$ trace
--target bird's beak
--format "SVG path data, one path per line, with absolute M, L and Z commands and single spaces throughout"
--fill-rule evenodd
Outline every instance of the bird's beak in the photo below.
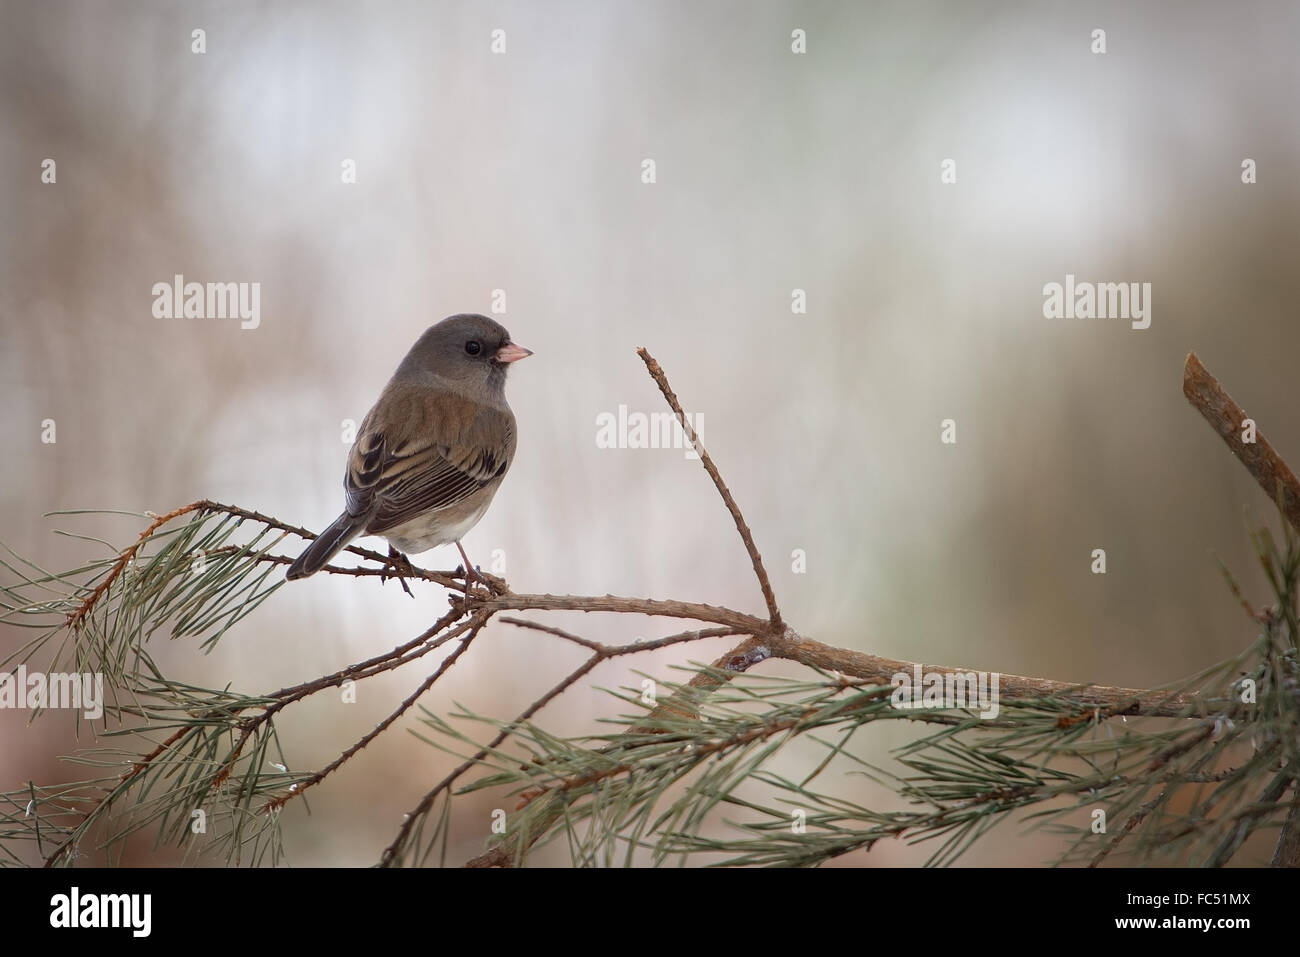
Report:
M 495 361 L 503 364 L 510 363 L 524 358 L 533 354 L 531 351 L 512 342 L 508 341 L 499 348 L 494 357 Z

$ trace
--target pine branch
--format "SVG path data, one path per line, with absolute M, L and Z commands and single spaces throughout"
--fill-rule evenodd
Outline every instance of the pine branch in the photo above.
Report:
M 425 860 L 439 844 L 445 861 L 451 801 L 483 788 L 502 788 L 515 797 L 510 829 L 470 866 L 520 865 L 538 842 L 565 836 L 574 861 L 707 856 L 729 864 L 815 864 L 888 838 L 937 842 L 931 863 L 950 863 L 999 822 L 1017 814 L 1075 835 L 1071 854 L 1095 865 L 1120 855 L 1226 863 L 1259 829 L 1281 828 L 1275 863 L 1296 863 L 1297 792 L 1289 771 L 1297 753 L 1296 605 L 1300 547 L 1289 525 L 1281 546 L 1265 531 L 1256 536 L 1257 553 L 1278 602 L 1256 613 L 1227 572 L 1230 591 L 1263 630 L 1252 648 L 1193 679 L 1154 690 L 1001 674 L 998 718 L 982 720 L 966 707 L 901 710 L 890 700 L 896 674 L 965 675 L 970 669 L 894 660 L 821 643 L 786 625 L 747 522 L 657 362 L 643 349 L 638 353 L 695 447 L 737 528 L 766 606 L 766 616 L 699 602 L 649 598 L 514 593 L 498 578 L 486 590 L 469 588 L 464 574 L 394 566 L 387 555 L 353 546 L 360 567 L 327 566 L 328 574 L 398 580 L 449 589 L 449 610 L 428 628 L 379 656 L 257 697 L 184 685 L 165 678 L 149 654 L 148 639 L 162 627 L 210 648 L 281 586 L 268 576 L 289 560 L 271 550 L 288 535 L 310 540 L 312 533 L 255 511 L 202 499 L 150 520 L 131 546 L 66 572 L 51 573 L 25 560 L 1 561 L 17 581 L 0 587 L 0 619 L 38 632 L 8 655 L 6 664 L 52 647 L 51 669 L 63 661 L 111 679 L 115 698 L 107 711 L 129 746 L 88 752 L 76 759 L 116 773 L 55 788 L 28 786 L 0 797 L 0 851 L 16 862 L 12 841 L 33 840 L 47 865 L 70 863 L 93 832 L 111 852 L 128 834 L 147 827 L 194 855 L 216 851 L 233 860 L 280 860 L 279 812 L 409 715 L 495 618 L 585 650 L 586 659 L 508 722 L 462 712 L 452 717 L 492 727 L 485 743 L 421 706 L 421 721 L 436 732 L 430 742 L 459 755 L 459 764 L 421 797 L 382 856 L 384 866 Z M 279 745 L 274 719 L 285 709 L 323 691 L 417 663 L 456 642 L 380 723 L 316 772 L 290 771 Z M 724 637 L 741 640 L 649 704 L 633 691 L 613 693 L 628 708 L 613 733 L 559 740 L 534 722 L 537 714 L 608 660 Z M 1233 443 L 1241 412 L 1192 356 L 1185 390 L 1286 511 L 1294 478 L 1268 444 Z M 554 611 L 645 615 L 701 625 L 634 644 L 613 645 L 510 613 Z M 930 733 L 896 752 L 903 776 L 863 764 L 847 746 L 860 728 L 899 719 Z M 810 786 L 838 761 L 895 792 L 913 809 L 879 811 Z M 802 781 L 788 780 L 766 769 L 768 759 L 798 739 L 822 754 Z M 1122 829 L 1106 842 L 1069 818 L 1100 803 Z M 739 812 L 737 839 L 714 838 L 703 831 L 723 806 Z M 799 663 L 812 679 L 773 679 L 754 670 L 770 658 Z M 201 842 L 188 827 L 190 812 L 202 806 L 221 822 L 215 835 Z M 807 816 L 807 830 L 790 831 L 790 808 Z M 1243 680 L 1258 693 L 1246 701 Z

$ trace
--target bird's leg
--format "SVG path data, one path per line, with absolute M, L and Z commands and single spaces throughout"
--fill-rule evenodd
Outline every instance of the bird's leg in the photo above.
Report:
M 398 579 L 404 591 L 414 599 L 414 596 L 406 582 L 406 576 L 415 576 L 415 571 L 409 560 L 405 554 L 397 550 L 390 544 L 385 569 L 392 567 L 395 573 L 394 577 Z M 381 574 L 381 581 L 387 577 Z
M 490 592 L 492 589 L 487 581 L 472 564 L 469 559 L 459 540 L 455 543 L 461 555 L 464 562 L 465 576 L 465 586 L 466 594 L 468 595 L 471 579 L 480 583 Z

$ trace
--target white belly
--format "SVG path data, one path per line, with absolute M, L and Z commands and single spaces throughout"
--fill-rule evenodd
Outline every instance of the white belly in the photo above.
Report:
M 457 542 L 475 526 L 486 511 L 489 503 L 457 522 L 448 522 L 448 516 L 435 511 L 424 514 L 380 534 L 400 551 L 406 554 L 417 554 L 438 546 Z

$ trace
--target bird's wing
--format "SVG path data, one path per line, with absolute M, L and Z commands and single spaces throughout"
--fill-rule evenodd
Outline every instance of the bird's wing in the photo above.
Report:
M 350 454 L 345 483 L 348 512 L 355 515 L 370 514 L 366 531 L 379 534 L 428 511 L 451 507 L 501 477 L 510 465 L 516 441 L 513 415 L 506 409 L 493 408 L 452 393 L 441 393 L 436 402 L 429 400 L 428 389 L 390 392 L 364 419 Z M 388 424 L 384 429 L 376 425 L 380 420 Z

